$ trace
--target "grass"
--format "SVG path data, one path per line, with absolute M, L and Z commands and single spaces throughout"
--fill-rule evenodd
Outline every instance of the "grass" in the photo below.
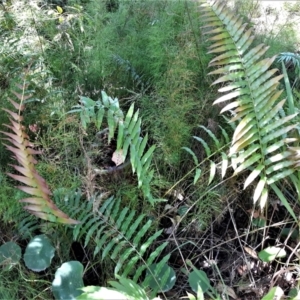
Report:
M 198 125 L 210 126 L 213 119 L 216 125 L 224 123 L 218 116 L 220 108 L 211 106 L 217 92 L 211 85 L 213 77 L 209 79 L 207 65 L 211 58 L 207 53 L 207 42 L 200 29 L 201 21 L 192 1 L 120 1 L 118 9 L 113 12 L 108 12 L 105 1 L 69 1 L 69 7 L 63 7 L 65 14 L 59 15 L 54 6 L 41 9 L 34 6 L 14 6 L 7 5 L 8 15 L 0 8 L 0 34 L 5 42 L 0 48 L 0 99 L 4 108 L 8 105 L 7 98 L 12 89 L 14 79 L 24 67 L 31 64 L 30 88 L 34 94 L 35 101 L 28 103 L 25 113 L 25 125 L 38 125 L 38 132 L 28 131 L 31 139 L 42 152 L 38 157 L 37 171 L 46 179 L 52 190 L 81 188 L 85 196 L 90 192 L 99 192 L 121 197 L 123 205 L 157 219 L 155 224 L 160 229 L 162 215 L 177 224 L 179 229 L 176 242 L 184 244 L 188 241 L 194 241 L 195 232 L 200 235 L 222 227 L 222 216 L 230 198 L 239 199 L 241 187 L 229 190 L 223 186 L 208 191 L 206 177 L 193 186 L 193 174 L 186 175 L 194 166 L 191 157 L 181 148 L 185 146 L 195 150 L 200 160 L 205 159 L 204 150 L 192 139 L 193 134 L 206 139 L 205 134 L 199 130 Z M 108 95 L 119 98 L 121 107 L 125 112 L 133 101 L 142 118 L 143 135 L 149 133 L 148 147 L 155 143 L 157 147 L 153 160 L 154 176 L 151 187 L 156 198 L 162 198 L 167 201 L 155 207 L 146 204 L 130 170 L 109 176 L 92 175 L 83 151 L 89 151 L 95 137 L 96 129 L 91 127 L 85 132 L 80 127 L 79 116 L 65 113 L 78 103 L 80 94 L 97 100 L 103 88 Z M 30 272 L 20 265 L 9 273 L 0 272 L 0 298 L 22 299 L 21 292 L 26 299 L 48 299 L 52 298 L 49 286 L 54 269 L 48 270 L 46 278 Z M 7 238 L 13 237 L 10 227 L 21 221 L 21 207 L 17 201 L 24 196 L 4 174 L 11 167 L 7 164 L 9 155 L 1 143 L 0 148 L 0 218 L 7 228 Z M 293 24 L 288 22 L 277 27 L 275 23 L 257 35 L 256 44 L 263 42 L 270 46 L 267 56 L 272 56 L 281 52 L 296 51 L 295 43 L 297 36 Z M 109 260 L 102 262 L 92 256 L 93 249 L 88 248 L 87 274 L 92 277 L 96 285 L 99 274 L 104 285 L 107 278 L 113 277 L 113 262 Z M 258 1 L 237 0 L 234 7 L 249 20 L 262 16 Z M 69 243 L 72 239 L 67 230 L 54 227 L 41 228 L 61 244 L 60 236 Z M 96 164 L 110 159 L 109 152 L 113 146 L 103 143 L 92 161 Z M 65 245 L 59 258 L 63 261 L 75 257 Z M 191 248 L 183 248 L 181 254 L 185 257 L 194 257 Z M 181 250 L 180 245 L 171 244 L 169 251 L 178 254 Z M 238 250 L 239 245 L 229 242 L 226 251 L 230 254 L 230 247 Z M 202 252 L 200 242 L 195 242 L 196 256 Z M 0 111 L 0 118 L 7 124 L 7 115 Z M 287 7 L 290 13 L 296 13 L 296 5 Z M 19 31 L 17 22 L 22 15 L 27 22 L 22 21 Z M 22 47 L 27 38 L 37 41 Z M 241 211 L 247 211 L 250 202 L 246 202 Z M 212 247 L 204 242 L 205 252 Z M 215 223 L 214 219 L 219 219 L 221 225 Z M 178 191 L 182 197 L 173 196 Z M 172 239 L 166 234 L 163 239 Z M 213 247 L 218 247 L 212 238 Z M 211 255 L 217 254 L 211 249 Z M 261 238 L 253 235 L 252 239 Z M 97 265 L 103 266 L 99 271 Z
M 42 300 L 46 300 L 53 299 L 52 294 L 50 290 L 50 282 L 46 280 L 39 278 L 41 277 L 32 272 L 30 272 L 23 266 L 20 264 L 15 266 L 13 270 L 7 271 L 0 271 L 0 299 L 14 300 L 18 299 L 22 300 L 29 299 Z

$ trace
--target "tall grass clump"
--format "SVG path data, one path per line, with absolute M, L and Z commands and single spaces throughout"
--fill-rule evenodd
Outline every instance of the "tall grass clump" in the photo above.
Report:
M 159 144 L 159 152 L 164 165 L 174 167 L 179 165 L 183 157 L 180 147 L 190 142 L 189 138 L 196 125 L 202 121 L 200 116 L 204 118 L 203 110 L 209 95 L 203 91 L 209 84 L 205 77 L 208 58 L 205 52 L 205 39 L 201 37 L 199 29 L 200 24 L 196 15 L 194 3 L 182 1 L 152 1 L 132 2 L 120 1 L 118 10 L 113 13 L 105 13 L 104 2 L 90 3 L 87 9 L 90 16 L 96 23 L 93 29 L 86 35 L 92 34 L 94 38 L 89 38 L 83 53 L 86 63 L 86 89 L 99 95 L 99 86 L 109 90 L 120 98 L 121 104 L 126 105 L 133 100 L 140 107 L 146 130 L 150 132 L 155 143 Z M 211 110 L 204 112 L 210 114 Z

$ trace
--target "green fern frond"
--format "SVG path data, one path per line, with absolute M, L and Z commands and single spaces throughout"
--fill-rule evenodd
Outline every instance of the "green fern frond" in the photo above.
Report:
M 218 91 L 226 94 L 216 100 L 214 104 L 230 101 L 221 111 L 221 113 L 230 111 L 232 115 L 231 122 L 239 122 L 233 135 L 229 154 L 233 159 L 236 166 L 234 176 L 248 169 L 252 170 L 244 185 L 244 189 L 255 180 L 259 179 L 254 194 L 254 202 L 259 201 L 261 208 L 265 205 L 268 195 L 268 186 L 294 172 L 293 164 L 287 159 L 290 153 L 286 148 L 286 143 L 282 138 L 297 126 L 291 123 L 296 114 L 281 118 L 280 113 L 286 100 L 278 101 L 281 92 L 277 88 L 282 75 L 274 76 L 276 69 L 269 70 L 276 57 L 261 59 L 268 48 L 263 45 L 259 45 L 253 48 L 250 47 L 254 39 L 251 29 L 247 29 L 247 25 L 242 22 L 244 21 L 228 9 L 223 1 L 218 1 L 213 5 L 204 4 L 200 6 L 204 12 L 203 21 L 209 29 L 206 33 L 212 36 L 208 39 L 212 42 L 209 53 L 215 53 L 219 55 L 210 62 L 210 66 L 218 67 L 209 74 L 219 74 L 223 75 L 212 84 L 227 84 Z
M 79 201 L 81 194 L 77 191 L 70 194 L 64 202 L 59 199 L 56 199 L 62 208 L 70 213 L 71 216 L 81 221 L 81 223 L 72 228 L 74 241 L 83 240 L 86 248 L 91 242 L 95 243 L 94 252 L 94 256 L 101 254 L 101 260 L 109 257 L 116 262 L 115 271 L 116 276 L 126 277 L 134 274 L 133 279 L 136 283 L 141 278 L 142 272 L 154 262 L 159 257 L 166 246 L 167 242 L 162 244 L 145 259 L 146 252 L 149 248 L 161 234 L 162 230 L 150 234 L 150 230 L 153 222 L 144 214 L 136 216 L 136 212 L 130 210 L 126 207 L 122 208 L 121 201 L 112 197 L 106 199 L 97 210 L 93 210 L 93 202 L 96 200 L 97 196 L 85 202 Z
M 288 52 L 283 52 L 278 55 L 278 62 L 283 62 L 288 65 L 291 64 L 296 68 L 300 69 L 300 55 L 296 53 Z
M 40 229 L 40 225 L 37 220 L 34 216 L 23 211 L 23 213 L 19 218 L 19 219 L 23 218 L 22 219 L 17 225 L 17 229 L 20 236 L 24 239 L 32 238 L 36 230 Z
M 81 97 L 81 105 L 75 105 L 71 111 L 67 113 L 79 112 L 82 124 L 86 130 L 88 123 L 95 123 L 97 128 L 100 129 L 103 120 L 106 116 L 107 125 L 108 135 L 108 144 L 117 132 L 117 147 L 116 151 L 122 156 L 122 162 L 129 161 L 132 167 L 132 172 L 137 174 L 138 183 L 138 187 L 141 188 L 146 198 L 153 204 L 155 200 L 152 195 L 150 189 L 150 184 L 153 176 L 153 172 L 150 168 L 152 156 L 155 149 L 155 145 L 151 146 L 146 152 L 146 148 L 148 140 L 148 135 L 141 137 L 141 125 L 142 121 L 139 115 L 139 111 L 134 111 L 134 104 L 131 105 L 125 117 L 122 110 L 120 108 L 118 99 L 109 97 L 103 90 L 102 93 L 102 100 L 93 101 L 93 100 L 85 97 Z M 100 174 L 106 172 L 104 171 L 96 169 L 95 171 Z
M 195 153 L 191 149 L 187 147 L 181 147 L 185 150 L 190 154 L 191 154 L 195 164 L 194 184 L 198 183 L 197 182 L 203 174 L 202 170 L 200 167 L 200 165 L 207 161 L 209 162 L 210 166 L 210 173 L 208 181 L 208 186 L 213 181 L 217 173 L 218 167 L 221 171 L 221 178 L 225 177 L 229 164 L 229 158 L 227 154 L 230 145 L 229 141 L 228 134 L 225 129 L 219 126 L 221 130 L 223 139 L 218 138 L 212 131 L 204 126 L 200 125 L 199 127 L 203 129 L 208 135 L 212 139 L 212 144 L 216 150 L 215 150 L 202 138 L 197 136 L 193 136 L 194 139 L 200 143 L 203 147 L 205 151 L 206 155 L 206 159 L 200 163 Z M 216 164 L 216 158 L 221 161 Z
M 126 60 L 121 57 L 122 56 L 117 55 L 113 55 L 113 58 L 116 63 L 121 67 L 124 68 L 127 73 L 130 74 L 131 77 L 134 82 L 136 82 L 137 86 L 139 86 L 141 89 L 143 91 L 146 85 L 143 80 L 143 75 L 140 75 L 132 65 L 129 60 Z

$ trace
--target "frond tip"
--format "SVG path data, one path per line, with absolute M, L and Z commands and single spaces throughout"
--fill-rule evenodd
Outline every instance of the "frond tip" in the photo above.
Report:
M 78 224 L 79 222 L 70 218 L 58 208 L 50 198 L 51 192 L 45 180 L 40 176 L 35 168 L 36 161 L 33 155 L 40 154 L 40 151 L 34 150 L 33 145 L 29 141 L 29 137 L 24 131 L 24 126 L 20 123 L 23 119 L 20 113 L 24 110 L 24 106 L 22 103 L 24 99 L 29 97 L 18 93 L 14 93 L 21 103 L 21 105 L 10 99 L 9 100 L 19 113 L 13 112 L 7 109 L 3 109 L 11 116 L 10 121 L 10 125 L 3 124 L 13 132 L 8 132 L 0 131 L 7 137 L 3 139 L 7 141 L 13 146 L 4 144 L 6 148 L 14 154 L 13 156 L 20 165 L 10 165 L 22 175 L 7 173 L 10 177 L 26 185 L 16 187 L 33 197 L 30 197 L 19 201 L 27 204 L 24 208 L 30 213 L 42 219 L 67 224 Z M 25 90 L 26 85 L 24 84 L 21 89 Z

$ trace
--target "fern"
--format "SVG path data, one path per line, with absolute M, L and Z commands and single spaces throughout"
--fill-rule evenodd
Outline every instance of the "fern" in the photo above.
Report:
M 40 225 L 37 218 L 23 211 L 22 215 L 18 217 L 21 221 L 17 223 L 17 229 L 20 237 L 21 235 L 22 239 L 25 239 L 31 238 L 34 236 L 34 232 L 35 232 L 40 229 Z
M 23 117 L 21 114 L 25 107 L 23 102 L 31 98 L 31 95 L 25 94 L 27 87 L 25 80 L 24 80 L 22 85 L 17 85 L 19 92 L 14 91 L 13 93 L 20 103 L 20 105 L 11 99 L 9 99 L 17 111 L 17 113 L 3 108 L 11 117 L 10 121 L 10 125 L 4 124 L 3 125 L 10 129 L 13 133 L 1 131 L 8 138 L 3 138 L 14 146 L 4 144 L 6 148 L 14 154 L 14 157 L 20 165 L 12 165 L 16 171 L 17 171 L 23 175 L 19 175 L 8 173 L 10 177 L 25 184 L 27 186 L 18 186 L 19 189 L 33 196 L 19 201 L 27 204 L 24 208 L 32 214 L 42 219 L 57 222 L 71 224 L 76 224 L 79 222 L 70 218 L 66 214 L 59 210 L 50 198 L 51 192 L 46 182 L 38 173 L 35 168 L 36 161 L 33 155 L 41 153 L 38 151 L 33 149 L 33 144 L 29 142 L 28 136 L 25 132 L 22 123 Z
M 149 86 L 147 85 L 150 83 L 144 84 L 143 77 L 143 75 L 140 76 L 132 65 L 129 60 L 126 60 L 121 57 L 122 56 L 117 55 L 113 55 L 113 58 L 116 63 L 121 67 L 125 69 L 125 73 L 126 71 L 131 77 L 134 83 L 135 81 L 138 87 L 140 87 L 141 91 L 145 91 L 145 86 Z
M 74 241 L 84 240 L 84 248 L 93 241 L 95 244 L 94 253 L 94 257 L 100 254 L 102 260 L 109 257 L 116 262 L 115 271 L 115 276 L 127 277 L 133 274 L 133 281 L 138 282 L 144 270 L 152 264 L 159 256 L 167 245 L 167 242 L 162 243 L 155 251 L 151 253 L 147 259 L 143 259 L 147 250 L 161 234 L 162 230 L 156 232 L 145 239 L 150 230 L 153 222 L 144 214 L 136 216 L 136 211 L 130 211 L 127 207 L 121 208 L 121 200 L 111 197 L 102 204 L 99 209 L 93 211 L 93 205 L 97 196 L 85 202 L 80 201 L 81 195 L 79 191 L 72 193 L 63 201 L 56 199 L 60 203 L 64 210 L 69 211 L 71 217 L 81 220 L 81 223 L 72 228 Z
M 299 74 L 300 66 L 300 55 L 296 53 L 288 52 L 283 52 L 278 55 L 278 62 L 283 62 L 288 65 L 291 64 L 296 68 L 297 72 L 297 74 Z
M 259 201 L 261 207 L 264 207 L 268 197 L 268 186 L 294 172 L 293 163 L 289 158 L 291 153 L 285 146 L 296 139 L 287 139 L 287 133 L 296 128 L 297 124 L 290 124 L 297 114 L 281 117 L 280 113 L 286 100 L 277 101 L 282 92 L 277 89 L 282 75 L 274 76 L 276 69 L 269 70 L 276 57 L 261 59 L 268 48 L 261 44 L 251 49 L 250 47 L 254 39 L 251 29 L 247 29 L 247 24 L 243 24 L 243 20 L 227 9 L 224 1 L 218 1 L 211 6 L 207 4 L 202 4 L 203 18 L 207 34 L 212 36 L 208 39 L 212 42 L 209 53 L 219 54 L 209 64 L 218 68 L 209 74 L 221 74 L 223 75 L 212 84 L 229 83 L 218 90 L 226 94 L 216 100 L 214 104 L 231 101 L 222 109 L 221 113 L 230 111 L 233 115 L 230 122 L 239 122 L 233 134 L 229 155 L 232 159 L 232 164 L 236 166 L 234 176 L 250 168 L 251 172 L 244 184 L 244 188 L 250 185 L 255 179 L 260 178 L 255 189 L 253 198 L 255 202 Z
M 210 165 L 210 173 L 208 181 L 208 185 L 213 181 L 217 173 L 216 171 L 218 167 L 221 169 L 221 178 L 224 178 L 226 174 L 230 160 L 227 153 L 230 143 L 228 134 L 226 130 L 220 126 L 219 126 L 221 130 L 222 134 L 223 140 L 221 140 L 209 129 L 201 125 L 199 127 L 206 131 L 212 140 L 214 146 L 215 146 L 216 150 L 213 150 L 211 146 L 202 138 L 197 136 L 193 136 L 194 139 L 202 145 L 205 151 L 206 158 L 203 162 L 199 162 L 199 161 L 196 155 L 191 149 L 187 147 L 182 148 L 187 151 L 192 157 L 195 163 L 195 167 L 194 184 L 196 184 L 202 174 L 202 170 L 200 167 L 204 161 L 208 161 Z M 221 162 L 218 164 L 215 163 L 216 156 L 220 156 Z
M 155 200 L 152 195 L 150 189 L 150 185 L 153 175 L 153 171 L 150 170 L 150 166 L 153 153 L 155 149 L 154 145 L 152 146 L 145 152 L 148 140 L 148 135 L 141 137 L 141 119 L 137 110 L 134 114 L 134 104 L 131 105 L 125 117 L 122 110 L 120 108 L 118 99 L 109 97 L 103 90 L 102 93 L 102 100 L 93 101 L 93 100 L 85 97 L 81 97 L 81 105 L 75 105 L 71 111 L 67 113 L 79 112 L 82 124 L 86 130 L 88 123 L 94 123 L 97 129 L 100 129 L 105 115 L 108 128 L 108 144 L 114 136 L 117 129 L 117 147 L 116 151 L 122 156 L 121 162 L 125 162 L 129 155 L 133 173 L 136 173 L 138 178 L 138 187 L 141 188 L 146 198 L 154 205 Z M 101 170 L 95 169 L 97 173 L 102 174 Z

